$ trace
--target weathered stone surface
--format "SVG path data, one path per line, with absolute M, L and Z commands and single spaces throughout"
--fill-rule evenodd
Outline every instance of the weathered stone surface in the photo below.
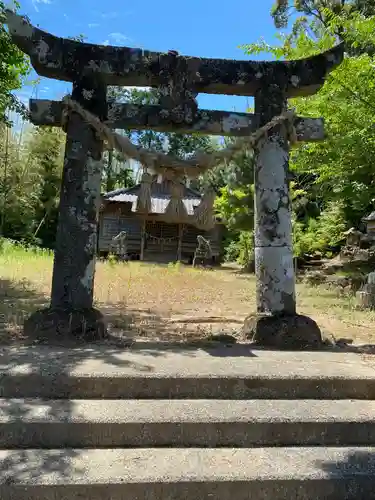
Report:
M 100 201 L 100 194 L 102 143 L 93 130 L 84 123 L 79 115 L 71 113 L 66 124 L 67 138 L 62 182 L 60 196 L 59 219 L 56 237 L 50 308 L 35 313 L 24 323 L 24 332 L 27 337 L 41 341 L 50 341 L 75 337 L 85 340 L 93 340 L 106 336 L 106 327 L 101 313 L 93 308 L 93 300 L 97 231 L 97 220 Z M 73 84 L 73 97 L 83 106 L 105 120 L 107 116 L 106 103 L 106 86 L 97 79 L 81 77 L 80 81 Z
M 71 114 L 67 124 L 67 139 L 62 183 L 60 197 L 59 220 L 56 239 L 50 308 L 35 313 L 23 324 L 26 337 L 40 341 L 56 341 L 73 337 L 84 340 L 92 340 L 106 336 L 106 327 L 101 313 L 93 308 L 93 297 L 97 228 L 97 217 L 100 200 L 100 188 L 102 143 L 96 136 L 95 132 L 82 121 L 79 115 Z M 80 82 L 73 85 L 73 97 L 88 109 L 106 119 L 106 87 L 99 82 L 83 77 Z
M 176 123 L 168 109 L 153 105 L 140 105 L 112 103 L 108 105 L 108 118 L 107 125 L 114 129 L 132 129 L 145 130 L 150 129 L 161 132 L 200 133 L 212 135 L 246 137 L 259 128 L 260 117 L 254 114 L 201 109 L 197 111 L 194 119 L 190 123 L 184 122 Z M 30 113 L 32 122 L 36 125 L 53 126 L 61 127 L 62 121 L 63 103 L 59 101 L 36 99 L 30 99 Z M 324 139 L 324 120 L 320 118 L 309 118 L 297 117 L 295 123 L 297 141 L 312 142 Z
M 375 272 L 372 272 L 367 275 L 363 281 L 364 283 L 361 289 L 357 294 L 358 303 L 360 308 L 375 310 Z
M 57 309 L 49 308 L 34 312 L 24 323 L 24 334 L 28 339 L 42 343 L 46 342 L 50 344 L 58 342 L 64 343 L 71 340 L 92 341 L 105 338 L 107 335 L 106 324 L 103 315 L 97 310 L 93 308 L 89 309 Z
M 56 239 L 51 298 L 51 307 L 78 310 L 91 308 L 93 303 L 93 295 L 97 232 L 97 219 L 100 200 L 100 194 L 102 143 L 91 128 L 84 122 L 78 114 L 72 113 L 67 124 L 67 139 L 63 175 L 60 198 L 59 217 Z M 84 78 L 73 85 L 73 97 L 86 108 L 105 119 L 106 115 L 106 87 L 90 78 Z
M 192 68 L 188 65 L 188 58 L 180 57 L 176 51 L 169 51 L 168 54 L 159 55 L 159 62 L 160 68 L 159 75 L 160 83 L 158 87 L 159 99 L 160 106 L 165 110 L 167 110 L 171 121 L 175 123 L 192 123 L 196 116 L 198 109 L 198 104 L 196 98 L 198 93 L 195 88 L 196 73 L 192 72 Z
M 185 66 L 191 91 L 232 95 L 254 95 L 262 85 L 261 81 L 282 80 L 287 97 L 314 94 L 323 84 L 326 73 L 342 62 L 344 50 L 343 43 L 324 53 L 305 59 L 293 61 L 243 61 L 201 58 L 146 51 L 142 49 L 96 45 L 57 37 L 31 25 L 28 21 L 8 10 L 7 22 L 12 39 L 18 47 L 30 56 L 33 67 L 39 75 L 65 81 L 73 81 L 82 73 L 100 73 L 107 85 L 142 86 L 160 86 L 164 80 L 165 69 L 172 75 L 176 64 Z
M 293 263 L 293 251 L 291 246 L 274 246 L 255 247 L 255 272 L 257 280 L 256 296 L 257 298 L 257 312 L 277 314 L 283 312 L 293 313 L 296 309 L 295 296 L 295 279 Z
M 296 314 L 270 315 L 252 314 L 245 321 L 243 329 L 243 333 L 246 338 L 261 346 L 282 349 L 294 349 L 317 348 L 321 347 L 323 342 L 320 330 L 316 322 L 307 316 Z
M 321 141 L 325 139 L 326 135 L 325 136 L 324 119 L 322 118 L 309 118 L 297 117 L 297 118 L 294 124 L 297 138 L 298 142 L 310 142 Z
M 278 314 L 283 313 L 294 314 L 296 308 L 295 301 L 295 280 L 293 262 L 291 207 L 288 183 L 288 172 L 289 150 L 287 131 L 285 124 L 280 124 L 269 131 L 266 137 L 259 142 L 256 149 L 255 174 L 255 263 L 257 282 L 257 309 L 258 313 Z M 279 81 L 267 86 L 267 81 L 255 97 L 255 110 L 260 116 L 260 124 L 263 125 L 286 109 L 286 101 L 284 91 Z
M 374 310 L 375 308 L 375 298 L 374 291 L 369 291 L 365 289 L 361 290 L 359 290 L 356 294 L 357 301 L 358 303 L 358 307 L 361 309 L 367 309 Z

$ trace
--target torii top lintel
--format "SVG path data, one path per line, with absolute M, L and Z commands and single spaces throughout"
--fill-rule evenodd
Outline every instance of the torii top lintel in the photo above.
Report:
M 11 11 L 7 11 L 7 22 L 11 36 L 14 42 L 22 51 L 30 56 L 33 67 L 40 76 L 66 81 L 75 81 L 82 75 L 93 73 L 99 74 L 106 85 L 127 86 L 148 86 L 157 87 L 160 82 L 160 71 L 170 64 L 171 72 L 175 71 L 176 59 L 180 60 L 179 68 L 183 67 L 189 75 L 189 80 L 197 92 L 233 95 L 253 96 L 261 85 L 275 83 L 283 86 L 287 97 L 307 96 L 313 94 L 323 85 L 325 76 L 343 60 L 344 50 L 343 43 L 326 52 L 306 59 L 287 61 L 258 61 L 218 59 L 191 57 L 148 51 L 136 48 L 106 46 L 80 42 L 55 36 L 31 25 L 29 21 Z

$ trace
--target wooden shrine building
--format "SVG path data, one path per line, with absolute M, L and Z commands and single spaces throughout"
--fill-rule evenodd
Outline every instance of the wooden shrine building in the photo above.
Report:
M 130 258 L 135 259 L 159 262 L 172 262 L 177 260 L 191 263 L 197 243 L 197 236 L 200 234 L 210 241 L 212 252 L 212 263 L 220 263 L 222 256 L 222 241 L 224 226 L 219 220 L 213 228 L 207 231 L 197 228 L 194 223 L 193 218 L 194 212 L 201 202 L 202 196 L 196 191 L 184 186 L 182 200 L 188 215 L 188 220 L 175 221 L 171 222 L 166 215 L 166 209 L 170 200 L 170 181 L 166 179 L 159 183 L 155 177 L 151 185 L 151 212 L 147 214 L 137 214 L 137 203 L 141 188 L 141 184 L 128 188 L 117 189 L 102 196 L 102 201 L 99 219 L 98 251 L 100 255 L 107 255 L 112 249 L 112 238 L 122 231 L 127 231 L 127 248 Z

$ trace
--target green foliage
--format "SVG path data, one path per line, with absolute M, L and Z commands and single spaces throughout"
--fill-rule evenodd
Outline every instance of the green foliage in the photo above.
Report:
M 112 268 L 115 267 L 115 266 L 117 262 L 117 258 L 115 254 L 110 253 L 107 258 L 107 262 Z
M 228 228 L 233 231 L 244 231 L 253 229 L 253 219 L 254 211 L 253 207 L 254 203 L 253 199 L 254 195 L 254 185 L 244 186 L 244 188 L 231 189 L 228 185 L 220 189 L 220 196 L 215 201 L 215 208 L 220 216 L 225 222 Z
M 253 155 L 247 152 L 243 152 L 236 155 L 234 159 L 228 164 L 222 165 L 220 173 L 220 178 L 221 184 L 217 184 L 220 195 L 216 200 L 215 208 L 220 216 L 226 223 L 229 230 L 235 234 L 239 231 L 250 231 L 253 229 L 254 209 L 254 164 L 253 166 L 254 159 Z M 227 146 L 231 139 L 226 139 L 223 145 Z
M 225 244 L 224 260 L 227 262 L 237 262 L 239 257 L 240 248 L 239 247 L 238 238 L 236 239 L 232 238 L 228 239 L 226 246 Z
M 238 258 L 238 263 L 247 269 L 251 266 L 251 264 L 254 260 L 254 243 L 253 232 L 247 231 L 241 231 L 238 242 L 239 253 Z
M 343 231 L 352 226 L 358 227 L 363 216 L 374 209 L 375 193 L 373 154 L 375 147 L 375 82 L 374 78 L 375 16 L 371 17 L 368 4 L 365 17 L 358 2 L 345 2 L 346 9 L 327 8 L 328 2 L 295 2 L 295 7 L 301 13 L 310 15 L 305 19 L 303 29 L 299 26 L 289 35 L 278 34 L 275 47 L 260 39 L 258 43 L 242 46 L 247 54 L 267 52 L 277 59 L 296 59 L 308 57 L 326 50 L 337 44 L 337 33 L 346 43 L 346 53 L 343 63 L 329 74 L 323 87 L 314 96 L 290 100 L 300 116 L 324 117 L 327 137 L 323 142 L 298 145 L 292 152 L 290 167 L 296 180 L 292 186 L 292 202 L 294 214 L 293 229 L 295 255 L 318 252 L 327 255 L 338 250 L 343 241 Z M 278 14 L 289 14 L 290 1 L 280 2 Z M 314 8 L 313 12 L 306 11 Z
M 0 122 L 7 122 L 6 113 L 7 110 L 15 110 L 26 116 L 27 112 L 23 104 L 10 92 L 21 88 L 30 70 L 30 66 L 27 58 L 12 42 L 5 25 L 5 5 L 3 1 L 0 1 L 0 52 L 1 56 L 0 73 Z
M 0 234 L 4 236 L 16 239 L 28 238 L 31 234 L 33 205 L 34 201 L 33 190 L 36 180 L 36 175 L 28 169 L 29 165 L 27 156 L 23 157 L 18 150 L 17 138 L 12 133 L 11 129 L 2 124 L 0 131 L 0 211 L 1 219 Z M 25 163 L 22 162 L 24 157 Z
M 281 0 L 277 0 L 271 10 L 271 14 L 277 28 L 285 28 L 288 26 L 290 19 L 293 19 L 293 32 L 295 33 L 302 29 L 309 30 L 312 34 L 315 28 L 321 26 L 326 27 L 329 23 L 331 14 L 339 16 L 346 16 L 358 13 L 364 16 L 368 17 L 375 14 L 375 0 Z
M 324 116 L 328 139 L 323 142 L 305 145 L 297 149 L 292 156 L 292 168 L 295 172 L 314 175 L 321 194 L 325 201 L 342 200 L 344 204 L 344 209 L 348 222 L 352 225 L 358 225 L 365 212 L 371 210 L 375 197 L 375 185 L 373 179 L 373 155 L 375 140 L 375 84 L 373 76 L 374 58 L 366 53 L 345 58 L 343 63 L 331 73 L 321 91 L 312 98 L 294 100 L 294 104 L 299 113 L 309 116 Z M 357 45 L 368 43 L 371 27 L 373 43 L 375 40 L 375 18 L 361 20 L 356 16 L 353 20 L 356 32 L 355 41 Z M 311 51 L 315 46 L 306 36 L 301 34 L 299 38 L 304 51 L 310 43 Z M 351 24 L 348 30 L 348 39 L 354 37 Z M 295 49 L 298 54 L 300 45 Z
M 79 42 L 85 42 L 87 40 L 87 36 L 83 34 L 77 34 L 79 35 L 67 37 L 67 39 L 68 39 Z
M 41 244 L 52 249 L 55 238 L 57 219 L 57 211 L 63 160 L 63 149 L 66 135 L 59 129 L 44 128 L 34 129 L 27 133 L 25 137 L 18 137 L 13 134 L 10 129 L 3 127 L 2 134 L 0 130 L 0 196 L 1 234 L 6 237 L 29 242 L 35 244 Z
M 331 254 L 339 249 L 345 239 L 343 233 L 347 227 L 342 204 L 332 201 L 317 219 L 310 218 L 306 224 L 293 221 L 293 234 L 294 252 L 295 256 L 302 256 L 305 254 L 321 253 L 323 255 Z
M 232 233 L 229 238 L 225 249 L 225 260 L 228 262 L 236 262 L 241 265 L 244 270 L 250 271 L 253 265 L 254 261 L 254 236 L 253 231 L 241 231 L 236 233 L 237 234 Z
M 31 244 L 23 240 L 19 241 L 0 237 L 0 255 L 7 256 L 14 258 L 15 257 L 21 259 L 21 258 L 31 254 L 43 257 L 51 258 L 53 255 L 52 251 L 48 249 L 44 249 L 37 246 Z
M 64 148 L 65 142 L 65 134 L 58 128 L 41 127 L 33 130 L 28 146 L 30 152 L 32 156 L 33 165 L 38 176 L 39 180 L 34 209 L 35 225 L 34 238 L 38 237 L 42 246 L 50 248 L 54 246 L 58 217 L 58 209 L 59 195 L 62 173 Z
M 244 268 L 249 269 L 254 258 L 253 253 L 254 200 L 254 186 L 253 182 L 254 174 L 253 164 L 254 160 L 253 155 L 244 152 L 235 156 L 233 161 L 223 167 L 222 178 L 225 185 L 220 187 L 219 191 L 220 195 L 215 202 L 215 208 L 219 216 L 225 221 L 227 227 L 226 248 L 225 255 L 226 260 L 231 261 L 235 260 Z

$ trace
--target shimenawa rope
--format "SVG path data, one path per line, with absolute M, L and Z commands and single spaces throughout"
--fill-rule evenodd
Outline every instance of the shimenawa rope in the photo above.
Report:
M 211 189 L 204 195 L 200 204 L 196 209 L 193 216 L 188 215 L 182 199 L 184 186 L 177 180 L 183 176 L 196 177 L 207 170 L 215 167 L 224 162 L 230 162 L 238 152 L 244 149 L 253 149 L 266 133 L 276 126 L 285 123 L 290 142 L 294 143 L 297 139 L 294 123 L 296 113 L 292 110 L 286 111 L 280 115 L 275 117 L 248 137 L 244 138 L 238 138 L 226 148 L 209 154 L 198 150 L 192 158 L 183 160 L 174 156 L 159 152 L 145 149 L 132 143 L 128 137 L 123 136 L 112 130 L 96 116 L 83 108 L 79 103 L 66 96 L 63 100 L 64 105 L 62 119 L 64 128 L 67 124 L 69 111 L 78 113 L 85 121 L 93 127 L 101 139 L 107 143 L 109 149 L 116 149 L 126 157 L 136 160 L 143 165 L 145 170 L 141 182 L 141 187 L 136 210 L 141 213 L 150 213 L 152 209 L 151 204 L 151 192 L 152 176 L 146 172 L 148 168 L 165 175 L 168 170 L 172 171 L 168 177 L 172 178 L 171 185 L 171 198 L 164 215 L 168 222 L 181 222 L 190 220 L 199 228 L 208 230 L 214 227 L 215 221 L 213 210 L 215 195 Z

